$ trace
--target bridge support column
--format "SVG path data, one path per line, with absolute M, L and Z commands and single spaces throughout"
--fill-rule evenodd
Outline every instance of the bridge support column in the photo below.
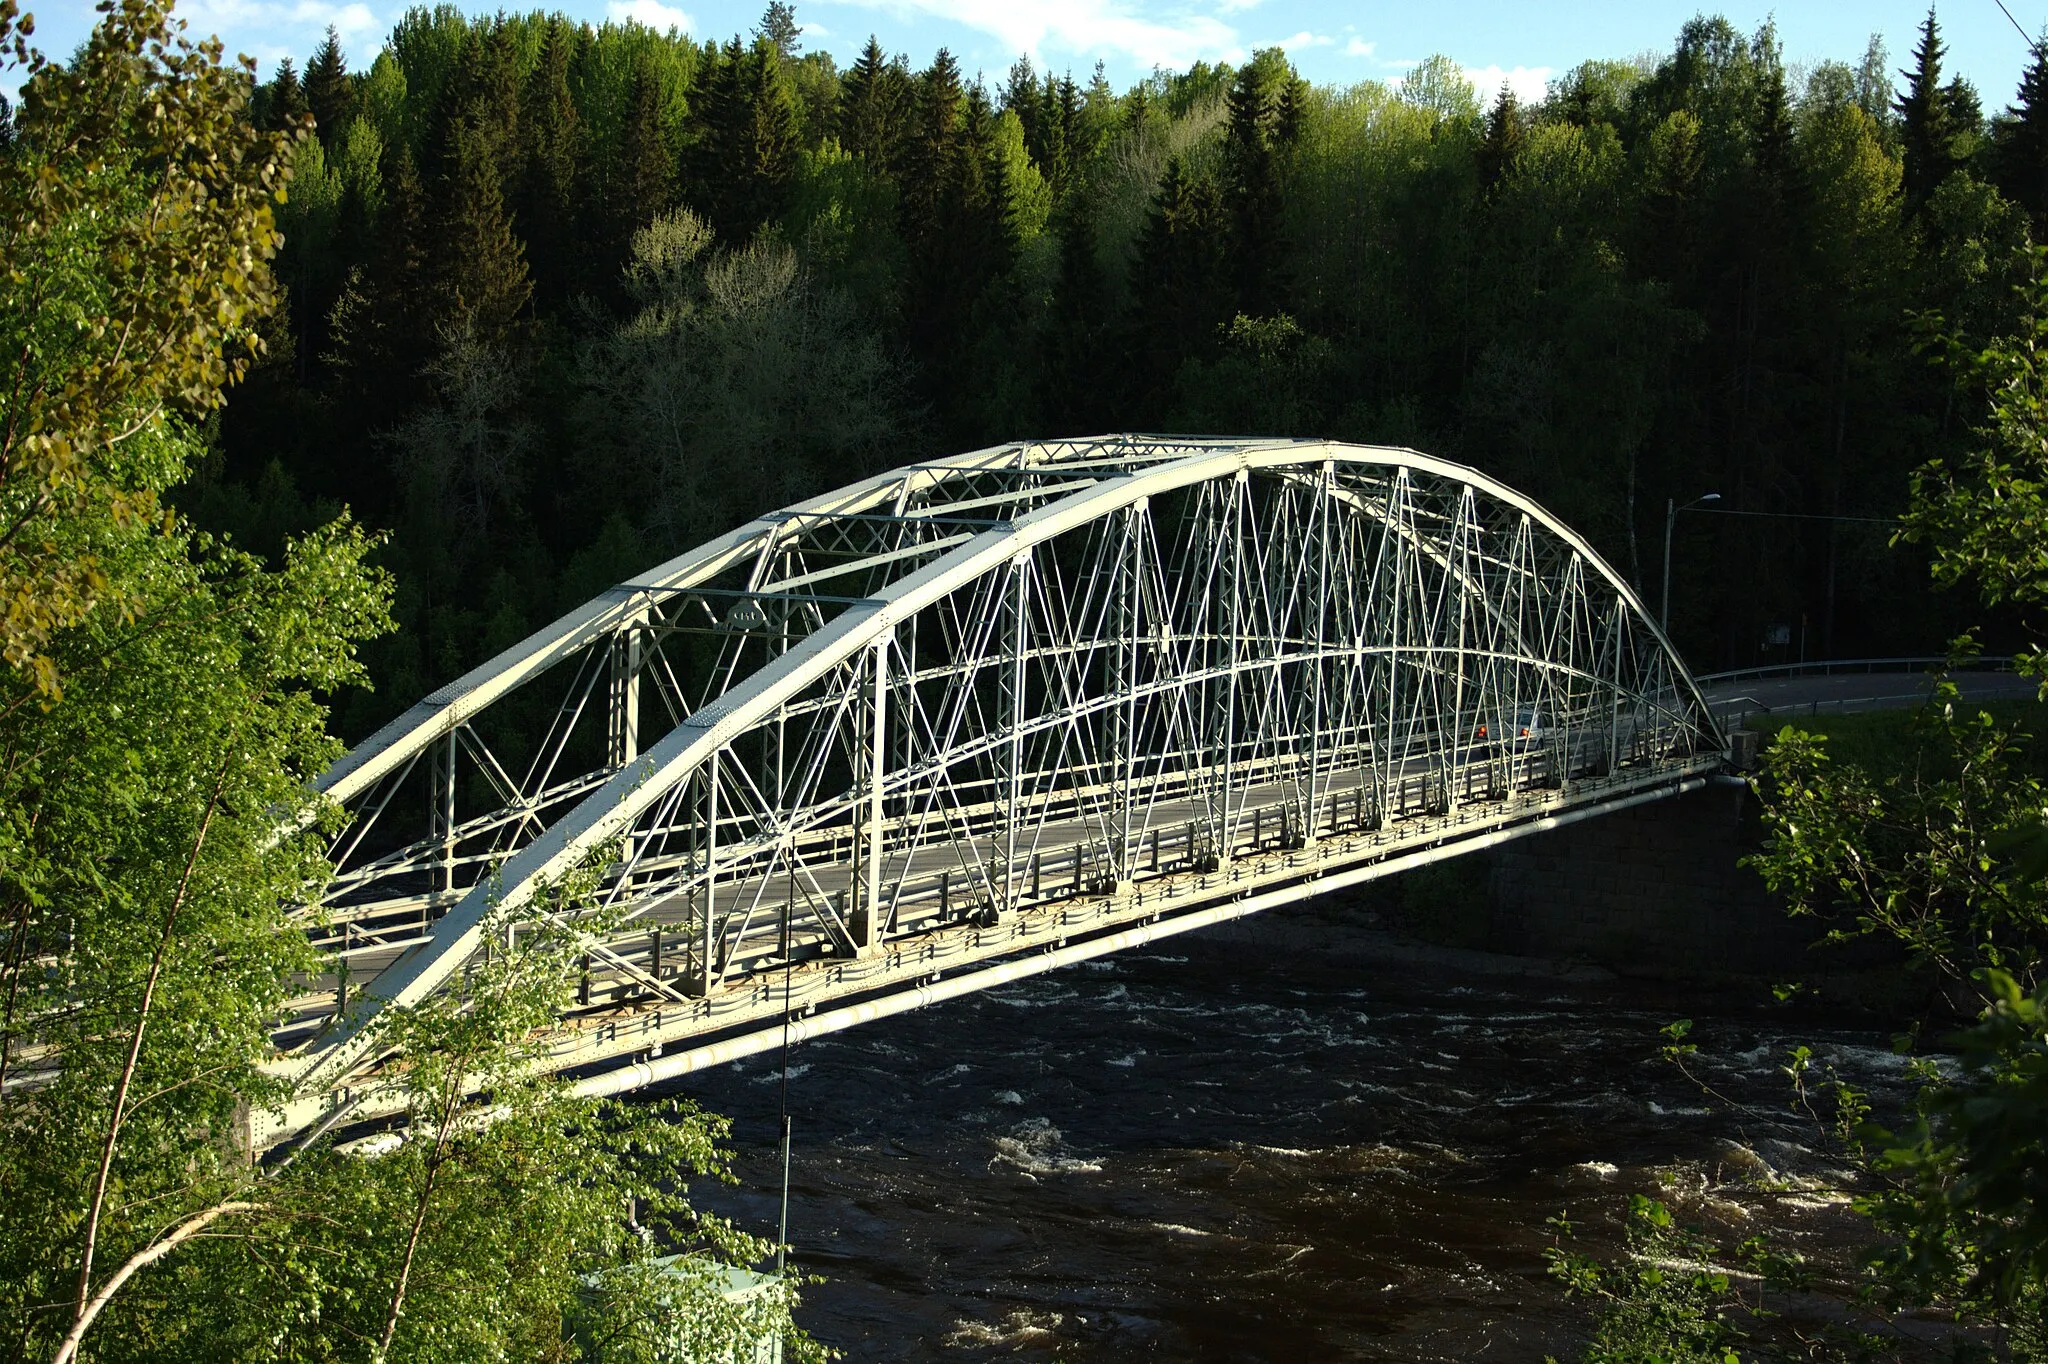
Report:
M 887 719 L 889 635 L 884 635 L 869 648 L 869 689 L 865 707 L 866 731 L 860 738 L 865 782 L 859 817 L 862 827 L 855 841 L 853 911 L 848 925 L 856 956 L 870 955 L 882 941 L 887 913 L 882 884 L 882 863 L 885 841 L 884 796 L 888 748 Z

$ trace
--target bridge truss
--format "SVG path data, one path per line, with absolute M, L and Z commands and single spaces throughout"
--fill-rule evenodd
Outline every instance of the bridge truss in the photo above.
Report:
M 339 872 L 304 920 L 333 969 L 310 981 L 281 1037 L 299 1097 L 258 1121 L 259 1145 L 318 1124 L 390 1111 L 376 1017 L 449 985 L 516 908 L 576 867 L 601 862 L 571 1007 L 547 1040 L 550 1063 L 591 1093 L 620 1090 L 775 1045 L 790 1011 L 796 1037 L 824 1031 L 1700 784 L 1721 764 L 1721 739 L 1693 681 L 1631 591 L 1582 539 L 1530 501 L 1474 470 L 1404 450 L 1323 443 L 1126 437 L 1010 445 L 899 469 L 752 522 L 614 589 L 426 699 L 345 756 L 320 785 L 354 816 L 331 850 Z

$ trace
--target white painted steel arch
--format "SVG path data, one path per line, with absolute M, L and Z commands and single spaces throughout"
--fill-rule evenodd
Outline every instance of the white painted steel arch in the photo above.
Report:
M 1125 437 L 1009 445 L 892 471 L 749 523 L 604 594 L 417 705 L 340 760 L 319 786 L 357 812 L 315 938 L 369 981 L 336 1021 L 345 974 L 315 982 L 293 1033 L 301 1103 L 274 1126 L 288 1132 L 373 1089 L 378 1010 L 426 998 L 480 951 L 485 923 L 614 844 L 604 882 L 629 929 L 593 943 L 558 1064 L 587 1069 L 699 1044 L 729 1052 L 772 1011 L 747 993 L 753 975 L 800 963 L 811 1005 L 927 989 L 934 973 L 982 963 L 1196 912 L 1196 908 L 1440 854 L 1695 783 L 1719 763 L 1720 738 L 1691 678 L 1634 593 L 1577 534 L 1525 497 L 1472 469 L 1407 450 L 1319 442 Z M 545 728 L 522 688 L 556 668 L 575 675 Z M 525 776 L 496 752 L 525 714 Z M 643 750 L 650 690 L 672 726 Z M 393 812 L 426 806 L 423 838 Z

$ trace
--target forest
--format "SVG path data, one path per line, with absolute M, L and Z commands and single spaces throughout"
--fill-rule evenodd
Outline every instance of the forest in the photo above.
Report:
M 667 1360 L 724 1356 L 770 1332 L 799 1360 L 827 1356 L 792 1318 L 800 1276 L 738 1309 L 709 1265 L 771 1263 L 776 1247 L 691 1201 L 731 1169 L 730 1124 L 680 1098 L 586 1098 L 538 1073 L 542 1032 L 572 999 L 593 873 L 569 873 L 446 991 L 378 1016 L 404 1121 L 370 1143 L 320 1127 L 259 1151 L 251 1119 L 292 1092 L 278 1024 L 322 968 L 307 937 L 345 814 L 312 786 L 351 740 L 556 615 L 738 521 L 870 471 L 1017 437 L 1130 430 L 1303 435 L 1400 444 L 1471 463 L 1547 502 L 1654 600 L 1669 507 L 1721 495 L 1676 517 L 1673 634 L 1697 669 L 1833 655 L 2014 650 L 2020 671 L 2048 679 L 2048 250 L 2048 44 L 2005 106 L 1948 76 L 1935 13 L 1899 68 L 1876 41 L 1856 60 L 1788 68 L 1774 34 L 1696 18 L 1663 55 L 1579 65 L 1530 108 L 1432 58 L 1393 86 L 1313 87 L 1276 50 L 1113 87 L 1019 61 L 999 78 L 868 48 L 843 72 L 776 2 L 753 33 L 721 42 L 546 16 L 413 9 L 366 68 L 328 41 L 268 74 L 185 32 L 167 0 L 103 0 L 91 39 L 52 60 L 15 0 L 1 0 L 0 257 L 0 1360 Z M 1869 1232 L 1851 1296 L 1868 1333 L 1773 1344 L 1763 1298 L 1713 1266 L 1730 1255 L 1785 1292 L 1807 1292 L 1806 1270 L 1755 1235 L 1725 1247 L 1638 1196 L 1620 1257 L 1553 1245 L 1557 1290 L 1586 1299 L 1589 1361 L 2048 1357 L 2048 822 L 2048 782 L 2026 708 L 1978 714 L 1947 686 L 1863 751 L 1788 727 L 1748 781 L 1763 814 L 1752 868 L 1829 942 L 1873 941 L 1926 1004 L 1895 1018 L 1912 1110 L 1886 1114 L 1794 1053 L 1784 1071 Z M 1674 1020 L 1660 1051 L 1682 1068 L 1700 1045 Z
M 870 43 L 850 69 L 804 47 L 796 12 L 776 4 L 753 34 L 719 42 L 534 13 L 470 20 L 452 6 L 409 11 L 367 70 L 353 70 L 335 37 L 253 91 L 259 127 L 315 129 L 293 158 L 269 347 L 209 433 L 209 457 L 181 501 L 198 521 L 265 553 L 340 507 L 389 532 L 400 632 L 369 647 L 377 690 L 346 705 L 342 729 L 356 735 L 592 594 L 766 509 L 911 459 L 1019 438 L 1123 430 L 1302 435 L 1405 445 L 1472 464 L 1537 496 L 1655 598 L 1668 500 L 1721 497 L 1676 519 L 1674 635 L 1696 668 L 1938 651 L 1958 609 L 1926 591 L 1925 558 L 1892 543 L 1910 469 L 1964 438 L 1954 387 L 1922 353 L 1932 317 L 1981 339 L 2009 324 L 2011 289 L 2048 205 L 2048 68 L 2037 55 L 2009 110 L 1990 114 L 1968 83 L 1946 77 L 1935 15 L 1899 73 L 1878 41 L 1853 60 L 1788 69 L 1775 36 L 1698 18 L 1656 59 L 1586 61 L 1535 107 L 1469 85 L 1448 58 L 1425 61 L 1397 88 L 1315 88 L 1270 49 L 1238 69 L 1201 64 L 1117 91 L 1098 72 L 965 73 L 945 50 L 923 65 Z

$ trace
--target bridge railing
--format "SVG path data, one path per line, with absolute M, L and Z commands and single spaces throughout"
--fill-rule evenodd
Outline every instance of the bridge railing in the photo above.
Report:
M 1704 688 L 1740 682 L 1815 676 L 1934 671 L 1950 665 L 1949 657 L 1929 655 L 1830 660 L 1771 665 L 1698 675 L 1695 680 Z M 1966 660 L 1956 665 L 1960 671 L 2009 672 L 2013 670 L 2013 658 L 2001 655 Z

